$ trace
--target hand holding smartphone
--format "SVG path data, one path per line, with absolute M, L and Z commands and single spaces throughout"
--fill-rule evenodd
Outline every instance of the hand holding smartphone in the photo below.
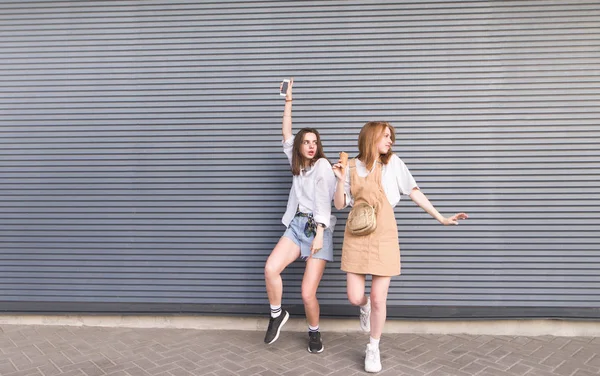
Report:
M 293 78 L 289 78 L 291 79 L 284 79 L 281 84 L 280 87 L 280 95 L 285 97 L 287 103 L 292 101 L 292 89 L 294 81 Z
M 290 81 L 289 79 L 284 79 L 280 87 L 280 95 L 282 96 L 286 96 Z

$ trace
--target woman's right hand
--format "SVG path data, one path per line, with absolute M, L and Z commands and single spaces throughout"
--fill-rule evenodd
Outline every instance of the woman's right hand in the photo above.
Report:
M 341 181 L 345 181 L 346 175 L 346 171 L 345 166 L 343 166 L 340 160 L 337 163 L 332 166 L 333 170 L 334 173 L 337 179 Z

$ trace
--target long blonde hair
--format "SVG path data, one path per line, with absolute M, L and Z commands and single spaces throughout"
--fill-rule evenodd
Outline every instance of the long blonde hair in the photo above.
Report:
M 395 142 L 395 130 L 390 123 L 382 121 L 370 121 L 363 126 L 359 134 L 358 143 L 359 153 L 357 158 L 364 163 L 368 171 L 370 171 L 377 160 L 379 160 L 384 164 L 388 163 L 393 154 L 391 147 L 387 154 L 378 154 L 377 144 L 383 135 L 386 128 L 389 128 L 392 142 Z

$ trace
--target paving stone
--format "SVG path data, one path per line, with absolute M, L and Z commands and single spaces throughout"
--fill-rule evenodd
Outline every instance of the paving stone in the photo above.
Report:
M 318 375 L 339 376 L 364 375 L 364 350 L 368 340 L 363 333 L 326 333 L 326 350 L 321 354 L 311 354 L 306 351 L 306 333 L 283 332 L 277 343 L 267 346 L 262 343 L 264 332 L 163 329 L 146 329 L 0 325 L 0 375 L 5 376 L 258 376 L 314 376 Z M 445 335 L 390 334 L 383 336 L 381 344 L 383 371 L 378 375 L 413 376 L 578 376 L 600 375 L 600 339 L 592 337 L 552 337 Z

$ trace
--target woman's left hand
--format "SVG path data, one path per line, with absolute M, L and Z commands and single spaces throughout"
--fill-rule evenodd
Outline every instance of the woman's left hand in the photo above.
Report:
M 287 88 L 285 100 L 288 101 L 292 101 L 292 91 L 293 83 L 294 81 L 292 76 L 289 80 L 289 83 Z M 280 85 L 280 92 L 283 86 L 283 81 Z
M 311 245 L 310 252 L 311 250 L 311 255 L 313 255 L 321 250 L 323 246 L 323 231 L 317 231 L 317 232 Z
M 461 212 L 447 218 L 445 216 L 444 219 L 440 222 L 444 225 L 456 225 L 460 224 L 458 222 L 459 220 L 463 220 L 468 218 L 468 214 Z

